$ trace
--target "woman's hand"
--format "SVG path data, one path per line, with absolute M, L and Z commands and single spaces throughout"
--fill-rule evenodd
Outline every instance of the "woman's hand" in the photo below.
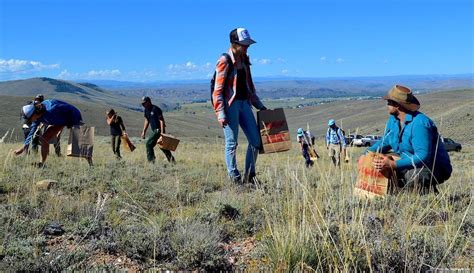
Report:
M 25 147 L 23 147 L 14 151 L 14 154 L 18 156 L 19 155 L 23 153 L 25 149 Z
M 227 124 L 228 126 L 228 122 L 227 119 L 218 119 L 218 121 L 222 128 L 224 128 Z

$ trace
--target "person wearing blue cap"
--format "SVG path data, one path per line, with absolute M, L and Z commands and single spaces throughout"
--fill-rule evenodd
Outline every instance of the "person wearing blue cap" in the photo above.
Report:
M 40 138 L 42 161 L 37 165 L 40 167 L 44 165 L 49 153 L 49 140 L 59 135 L 64 127 L 70 128 L 74 126 L 79 126 L 83 124 L 81 113 L 77 108 L 70 104 L 59 100 L 52 99 L 40 102 L 29 104 L 22 107 L 22 117 L 29 123 L 31 123 L 30 130 L 24 142 L 24 146 L 21 148 L 14 151 L 17 156 L 28 150 L 30 144 L 38 126 L 42 123 L 48 126 Z
M 305 164 L 308 168 L 314 165 L 314 160 L 312 159 L 316 159 L 320 157 L 319 156 L 314 149 L 314 144 L 315 138 L 311 133 L 309 130 L 305 131 L 301 128 L 298 128 L 297 133 L 297 139 L 299 144 L 300 144 L 302 151 L 302 155 L 305 160 Z
M 326 135 L 326 147 L 328 151 L 328 154 L 332 161 L 335 166 L 340 166 L 340 157 L 343 148 L 345 151 L 346 145 L 345 138 L 343 132 L 336 124 L 335 119 L 330 119 L 328 122 L 328 129 Z

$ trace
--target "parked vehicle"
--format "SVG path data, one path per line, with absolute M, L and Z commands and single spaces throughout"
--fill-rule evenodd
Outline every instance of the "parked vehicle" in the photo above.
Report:
M 441 139 L 445 147 L 446 151 L 454 151 L 459 152 L 462 150 L 462 146 L 461 144 L 456 142 L 449 138 L 444 138 L 442 137 Z
M 368 135 L 360 139 L 354 139 L 353 141 L 353 145 L 361 147 L 362 146 L 368 147 L 373 145 L 374 144 L 380 139 L 381 139 L 381 136 L 375 135 Z
M 353 141 L 356 139 L 362 139 L 363 137 L 362 135 L 354 134 L 349 134 L 345 139 L 347 145 L 353 145 Z

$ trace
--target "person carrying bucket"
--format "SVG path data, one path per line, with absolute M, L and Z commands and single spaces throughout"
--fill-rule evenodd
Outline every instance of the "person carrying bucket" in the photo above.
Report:
M 298 128 L 297 133 L 297 140 L 300 145 L 302 153 L 302 155 L 305 160 L 305 164 L 308 168 L 312 166 L 313 166 L 315 159 L 316 161 L 319 157 L 319 156 L 315 150 L 314 147 L 315 138 L 311 133 L 309 130 L 304 131 L 302 128 Z

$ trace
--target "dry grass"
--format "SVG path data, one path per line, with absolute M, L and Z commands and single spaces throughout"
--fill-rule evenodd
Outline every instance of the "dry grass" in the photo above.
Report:
M 143 142 L 137 142 L 138 149 L 132 153 L 123 151 L 124 161 L 115 161 L 106 137 L 96 140 L 94 168 L 89 168 L 85 160 L 49 157 L 46 169 L 36 169 L 30 164 L 38 159 L 34 157 L 13 157 L 11 151 L 15 146 L 11 144 L 0 144 L 0 202 L 1 208 L 0 243 L 0 270 L 41 270 L 134 268 L 227 270 L 231 269 L 293 271 L 390 271 L 410 271 L 449 267 L 472 268 L 474 217 L 472 213 L 472 203 L 474 150 L 468 146 L 462 153 L 451 154 L 455 171 L 451 179 L 440 187 L 441 194 L 421 196 L 409 192 L 371 202 L 361 201 L 353 197 L 352 190 L 357 177 L 355 161 L 363 149 L 351 148 L 352 161 L 338 169 L 332 168 L 324 151 L 319 151 L 322 156 L 312 169 L 305 169 L 303 160 L 295 146 L 291 152 L 259 156 L 258 173 L 262 184 L 255 189 L 234 185 L 227 180 L 223 157 L 223 146 L 221 138 L 209 143 L 198 142 L 194 139 L 183 139 L 175 155 L 179 164 L 171 165 L 164 161 L 164 156 L 158 150 L 158 164 L 152 166 L 146 162 Z M 225 247 L 233 242 L 245 241 L 249 237 L 256 238 L 254 249 L 244 257 L 230 257 L 234 252 Z M 66 231 L 64 235 L 54 238 L 41 233 L 49 223 L 60 223 Z M 33 182 L 44 179 L 58 180 L 58 185 L 47 191 L 38 191 Z M 241 144 L 238 156 L 240 167 L 243 163 L 246 144 Z

